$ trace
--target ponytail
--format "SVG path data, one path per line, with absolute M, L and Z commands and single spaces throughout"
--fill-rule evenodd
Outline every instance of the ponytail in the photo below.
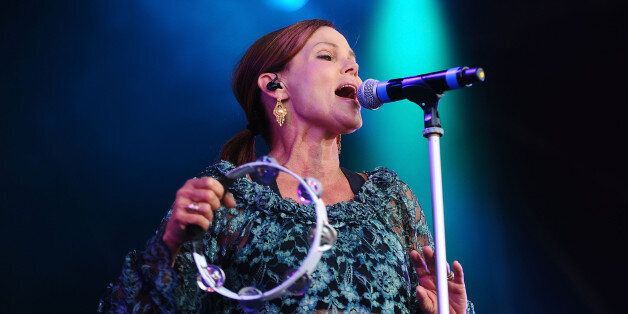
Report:
M 223 145 L 220 155 L 221 159 L 228 161 L 237 166 L 246 163 L 254 161 L 256 159 L 255 138 L 255 134 L 247 128 L 234 135 L 228 142 Z

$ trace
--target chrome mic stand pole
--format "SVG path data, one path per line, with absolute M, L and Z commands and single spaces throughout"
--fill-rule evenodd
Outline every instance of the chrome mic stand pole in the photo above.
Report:
M 432 208 L 434 228 L 437 292 L 438 314 L 449 314 L 449 297 L 448 292 L 447 269 L 444 214 L 440 149 L 440 137 L 444 135 L 444 131 L 440 123 L 440 119 L 438 111 L 438 102 L 441 96 L 428 87 L 415 86 L 403 87 L 403 92 L 409 100 L 419 105 L 424 111 L 424 127 L 423 135 L 428 141 Z
M 435 239 L 435 249 L 437 282 L 438 306 L 438 313 L 449 314 L 449 303 L 447 275 L 447 267 L 445 233 L 444 210 L 442 184 L 442 180 L 440 150 L 440 138 L 444 133 L 444 129 L 437 127 L 426 127 L 422 133 L 428 140 L 430 175 L 431 194 Z
M 444 213 L 440 150 L 440 138 L 445 134 L 441 126 L 438 110 L 438 103 L 444 91 L 472 85 L 472 83 L 484 81 L 485 76 L 482 68 L 457 67 L 444 71 L 431 73 L 412 77 L 389 80 L 383 84 L 371 79 L 365 81 L 358 90 L 358 97 L 361 105 L 369 109 L 376 109 L 383 103 L 403 99 L 407 99 L 419 105 L 424 110 L 424 127 L 423 136 L 427 138 L 429 147 L 430 181 L 434 228 L 436 272 L 437 285 L 438 309 L 438 314 L 449 314 L 449 301 L 447 275 L 447 264 L 445 238 Z

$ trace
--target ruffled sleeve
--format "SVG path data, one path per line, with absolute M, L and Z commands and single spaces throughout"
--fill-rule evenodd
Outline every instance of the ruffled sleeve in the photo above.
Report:
M 196 285 L 196 270 L 191 257 L 191 250 L 189 245 L 184 245 L 177 256 L 174 266 L 170 265 L 171 257 L 171 252 L 162 239 L 163 233 L 163 225 L 154 236 L 150 238 L 144 251 L 131 251 L 124 259 L 121 273 L 115 281 L 109 284 L 97 307 L 98 313 L 146 313 L 150 312 L 171 313 L 182 313 L 197 312 L 200 308 L 204 294 Z
M 434 250 L 434 244 L 429 227 L 428 228 L 426 217 L 415 195 L 407 184 L 395 176 L 398 189 L 395 194 L 399 196 L 391 201 L 390 208 L 393 212 L 392 217 L 393 230 L 397 233 L 408 253 L 412 250 L 417 250 L 421 255 L 423 246 L 429 246 Z M 418 275 L 410 262 L 411 283 L 414 288 L 418 285 Z M 467 313 L 475 313 L 473 303 L 468 300 L 467 309 Z M 415 313 L 417 312 L 419 307 L 416 298 L 412 305 Z
M 192 255 L 192 248 L 190 242 L 182 245 L 176 257 L 174 265 L 171 265 L 171 252 L 162 239 L 166 223 L 170 216 L 170 212 L 163 220 L 159 229 L 149 240 L 143 251 L 131 251 L 124 259 L 121 273 L 117 279 L 108 285 L 96 308 L 99 313 L 145 313 L 149 312 L 170 313 L 197 313 L 201 308 L 206 309 L 211 308 L 212 303 L 207 293 L 198 288 L 196 281 L 197 272 Z M 213 228 L 204 236 L 205 255 L 209 257 L 211 263 L 219 257 L 220 246 L 215 235 L 225 224 L 220 217 L 225 217 L 230 210 L 223 208 L 216 213 Z M 233 165 L 223 162 L 205 169 L 200 176 L 210 176 L 219 178 L 225 170 Z

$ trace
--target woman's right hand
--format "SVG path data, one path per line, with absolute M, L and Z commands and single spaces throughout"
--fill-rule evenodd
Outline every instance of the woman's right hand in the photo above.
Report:
M 189 241 L 191 234 L 186 230 L 192 225 L 200 226 L 205 231 L 211 226 L 213 219 L 213 212 L 224 204 L 227 208 L 232 208 L 236 206 L 235 200 L 230 192 L 226 192 L 222 184 L 216 179 L 209 177 L 189 179 L 177 192 L 171 215 L 167 223 L 163 237 L 163 241 L 169 248 L 172 254 L 173 260 L 178 252 L 179 248 L 184 242 Z

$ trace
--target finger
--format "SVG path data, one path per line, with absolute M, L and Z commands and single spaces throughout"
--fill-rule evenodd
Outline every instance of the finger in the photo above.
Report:
M 431 259 L 433 260 L 434 258 L 434 250 L 429 246 L 424 246 L 423 245 L 422 250 L 424 257 L 426 260 Z
M 430 247 L 428 246 L 424 246 L 423 248 L 424 258 L 425 262 L 430 273 L 436 274 L 436 261 L 435 254 L 434 250 Z M 446 263 L 446 273 L 449 273 L 451 270 L 449 263 Z
M 186 211 L 192 214 L 198 214 L 202 215 L 206 218 L 211 221 L 213 220 L 213 211 L 211 206 L 207 203 L 190 203 L 185 207 Z
M 429 274 L 429 270 L 427 267 L 423 258 L 418 251 L 414 250 L 413 249 L 410 253 L 410 258 L 417 273 L 418 277 L 424 276 Z
M 212 221 L 201 215 L 183 212 L 178 215 L 178 222 L 182 230 L 186 229 L 191 225 L 195 225 L 200 226 L 203 230 L 207 231 Z
M 191 185 L 190 180 L 187 181 L 185 185 L 178 190 L 177 191 L 175 197 L 175 204 L 180 203 L 177 205 L 181 205 L 185 206 L 187 203 L 182 199 L 189 199 L 189 196 L 192 190 Z M 174 206 L 177 207 L 179 207 L 178 206 Z
M 224 188 L 222 184 L 217 180 L 213 178 L 209 177 L 202 177 L 192 181 L 193 186 L 197 189 L 208 189 L 213 191 L 220 200 L 223 196 L 224 192 Z
M 416 297 L 422 312 L 427 313 L 431 313 L 435 312 L 436 304 L 436 299 L 432 296 L 428 290 L 423 287 L 419 285 L 416 289 Z
M 194 190 L 190 191 L 188 196 L 190 200 L 198 203 L 202 203 L 202 202 L 210 204 L 213 210 L 221 207 L 220 202 L 220 198 L 218 198 L 216 194 L 211 190 L 199 189 Z
M 194 188 L 194 186 L 196 182 L 199 178 L 195 177 L 194 178 L 188 179 L 184 184 L 181 189 L 187 189 Z
M 179 211 L 186 211 L 186 206 L 187 206 L 192 203 L 198 203 L 191 200 L 187 197 L 187 192 L 184 193 L 181 189 L 177 192 L 177 196 L 173 205 L 173 214 L 175 214 Z
M 181 230 L 185 230 L 187 225 L 194 222 L 198 222 L 199 220 L 197 219 L 201 218 L 208 221 L 204 216 L 187 212 L 184 208 L 183 210 L 175 211 L 171 217 L 169 221 L 169 223 L 173 223 L 177 228 Z M 194 217 L 194 216 L 198 216 L 199 217 Z
M 422 265 L 421 261 L 421 257 L 419 253 L 415 250 L 411 250 L 409 255 L 412 262 L 415 268 L 420 266 Z
M 431 273 L 435 273 L 435 257 L 434 250 L 429 246 L 424 246 L 423 249 L 423 257 L 425 262 L 428 269 Z
M 451 280 L 455 279 L 455 273 L 452 272 L 451 269 L 450 265 L 447 261 L 446 266 L 446 277 L 448 281 L 453 281 Z M 450 280 L 450 275 L 454 277 L 451 279 Z
M 455 276 L 454 280 L 453 280 L 455 283 L 464 284 L 464 274 L 463 269 L 461 264 L 460 264 L 457 260 L 453 262 L 453 269 Z
M 224 205 L 228 208 L 235 208 L 236 206 L 236 202 L 234 197 L 232 193 L 228 192 L 224 194 L 223 201 Z

